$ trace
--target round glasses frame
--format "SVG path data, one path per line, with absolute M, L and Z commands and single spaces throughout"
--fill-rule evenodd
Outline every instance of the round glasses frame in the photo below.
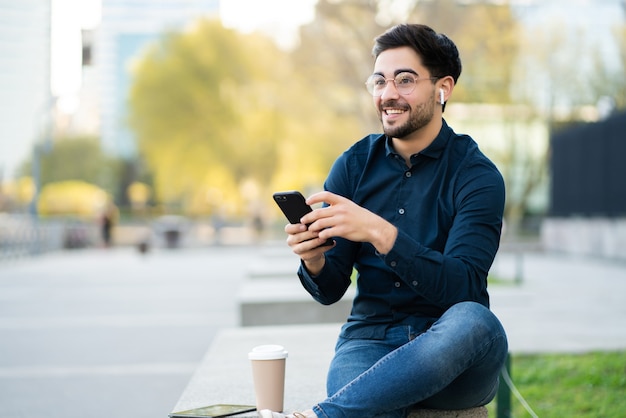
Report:
M 370 76 L 365 83 L 366 88 L 371 95 L 375 97 L 381 96 L 386 88 L 389 81 L 393 82 L 396 89 L 400 94 L 405 95 L 411 94 L 414 90 L 418 82 L 424 80 L 437 80 L 441 78 L 437 76 L 425 78 L 419 77 L 412 73 L 406 72 L 398 73 L 394 78 L 384 78 L 383 76 L 376 74 Z

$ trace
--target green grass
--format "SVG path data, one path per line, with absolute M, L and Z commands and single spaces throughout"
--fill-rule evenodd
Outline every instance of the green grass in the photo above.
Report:
M 566 354 L 514 355 L 511 360 L 511 375 L 514 385 L 539 418 L 564 417 L 589 418 L 626 418 L 626 351 L 622 352 L 597 352 L 585 354 Z M 532 417 L 512 393 L 511 395 L 512 417 L 517 418 Z M 496 399 L 488 407 L 490 417 L 496 418 Z
M 496 276 L 489 274 L 488 277 L 488 286 L 514 286 L 518 284 L 514 279 L 506 279 Z

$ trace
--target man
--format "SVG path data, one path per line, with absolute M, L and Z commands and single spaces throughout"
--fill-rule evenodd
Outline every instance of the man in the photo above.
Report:
M 328 397 L 308 410 L 287 417 L 365 418 L 370 417 L 405 417 L 410 408 L 461 409 L 484 405 L 493 399 L 497 389 L 499 372 L 507 355 L 507 339 L 502 326 L 488 308 L 487 276 L 499 244 L 504 203 L 504 187 L 501 175 L 469 136 L 455 134 L 441 116 L 460 74 L 461 64 L 456 46 L 450 39 L 426 26 L 409 24 L 396 26 L 377 38 L 373 51 L 375 59 L 374 71 L 366 83 L 382 123 L 384 135 L 370 135 L 358 142 L 336 160 L 325 183 L 325 191 L 309 196 L 307 204 L 325 204 L 302 218 L 301 223 L 286 225 L 287 243 L 302 260 L 298 274 L 304 287 L 322 305 L 337 302 L 351 284 L 350 277 L 354 267 L 357 271 L 357 291 L 350 316 L 342 328 L 328 374 L 327 387 Z M 285 415 L 269 411 L 258 412 L 263 417 L 281 418 Z M 320 246 L 328 237 L 335 239 L 335 246 Z

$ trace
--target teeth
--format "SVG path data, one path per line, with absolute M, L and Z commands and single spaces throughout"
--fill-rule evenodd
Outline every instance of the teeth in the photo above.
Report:
M 387 109 L 386 112 L 388 114 L 400 114 L 404 112 L 404 110 L 396 109 Z

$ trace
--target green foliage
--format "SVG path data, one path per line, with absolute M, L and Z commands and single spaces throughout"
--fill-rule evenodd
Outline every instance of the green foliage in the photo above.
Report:
M 589 98 L 592 104 L 602 98 L 611 98 L 614 102 L 616 108 L 622 110 L 626 109 L 626 77 L 623 76 L 626 71 L 626 23 L 613 29 L 614 39 L 616 40 L 618 49 L 616 59 L 619 64 L 619 68 L 612 69 L 606 65 L 600 53 L 601 49 L 599 44 L 595 49 L 594 47 L 592 58 L 594 67 L 593 72 L 594 76 L 587 78 L 586 82 L 590 87 L 592 97 Z
M 106 155 L 101 149 L 99 139 L 95 137 L 80 137 L 70 138 L 63 137 L 55 139 L 49 148 L 40 154 L 40 184 L 43 188 L 46 184 L 71 180 L 80 180 L 95 185 L 108 191 L 113 191 L 119 179 L 121 163 L 118 159 Z M 28 161 L 20 170 L 23 175 L 29 175 L 32 171 L 32 161 Z
M 223 27 L 218 21 L 202 20 L 189 32 L 169 34 L 145 56 L 135 69 L 130 101 L 130 123 L 139 140 L 139 148 L 154 176 L 155 199 L 165 204 L 182 203 L 186 211 L 200 214 L 213 213 L 219 204 L 222 208 L 240 208 L 254 203 L 255 199 L 268 199 L 272 190 L 287 188 L 305 189 L 308 185 L 319 189 L 330 165 L 345 143 L 336 139 L 354 130 L 356 122 L 333 112 L 316 93 L 316 86 L 304 71 L 294 69 L 288 54 L 260 35 L 243 35 Z M 254 187 L 243 187 L 252 183 Z
M 458 102 L 487 103 L 495 103 L 502 104 L 511 103 L 511 88 L 518 58 L 520 30 L 508 4 L 497 5 L 481 3 L 471 7 L 456 8 L 458 14 L 462 14 L 456 22 L 461 22 L 451 35 L 457 45 L 464 64 L 464 69 L 454 93 L 454 100 Z M 448 27 L 452 21 L 448 20 Z M 444 31 L 445 27 L 439 30 Z
M 139 147 L 154 174 L 158 197 L 165 202 L 175 201 L 193 188 L 193 184 L 203 179 L 208 167 L 228 161 L 237 142 L 232 140 L 228 127 L 239 126 L 240 120 L 233 103 L 229 100 L 234 94 L 232 89 L 243 88 L 250 81 L 245 73 L 250 61 L 237 45 L 238 34 L 224 30 L 215 23 L 202 22 L 194 31 L 184 34 L 170 34 L 141 61 L 135 71 L 135 79 L 130 98 L 131 112 L 130 121 L 139 139 Z
M 599 352 L 584 354 L 561 354 L 517 355 L 512 357 L 511 376 L 515 385 L 536 414 L 542 418 L 578 417 L 585 418 L 621 418 L 626 410 L 626 352 Z M 511 398 L 513 417 L 521 418 L 530 416 L 513 395 Z M 495 411 L 494 402 L 488 407 Z M 496 416 L 492 412 L 489 416 Z
M 75 215 L 94 218 L 105 208 L 110 199 L 106 192 L 98 187 L 86 182 L 78 180 L 70 180 L 50 183 L 43 187 L 38 203 L 38 213 L 44 216 L 56 216 Z
M 378 22 L 379 5 L 383 2 L 375 1 L 364 2 L 346 1 L 318 0 L 316 7 L 316 20 L 310 24 L 303 27 L 300 32 L 301 46 L 291 54 L 296 66 L 310 76 L 310 80 L 315 81 L 321 87 L 311 92 L 319 97 L 326 107 L 341 115 L 348 115 L 360 122 L 354 127 L 348 140 L 353 142 L 357 139 L 370 133 L 380 131 L 380 124 L 372 103 L 372 99 L 365 89 L 364 82 L 373 70 L 373 58 L 370 53 L 374 38 L 387 28 Z

